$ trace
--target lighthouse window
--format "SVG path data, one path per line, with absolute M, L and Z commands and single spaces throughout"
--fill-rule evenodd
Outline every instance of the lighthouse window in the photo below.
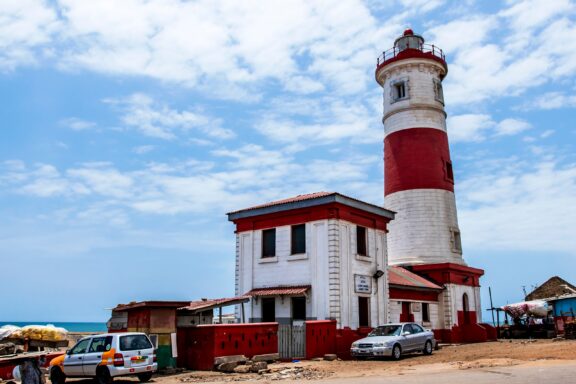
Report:
M 356 228 L 357 246 L 357 254 L 363 256 L 367 256 L 367 233 L 366 228 L 361 226 L 357 226 Z
M 262 231 L 262 258 L 272 257 L 276 257 L 275 247 L 276 249 L 276 229 L 268 229 Z
M 305 228 L 305 224 L 301 224 L 299 225 L 295 225 L 291 227 L 291 254 L 301 254 L 306 253 L 306 247 Z
M 452 229 L 451 232 L 451 239 L 452 251 L 456 252 L 457 253 L 462 253 L 462 248 L 460 232 L 456 229 Z
M 450 161 L 446 161 L 445 163 L 446 177 L 448 180 L 449 181 L 453 183 L 454 181 L 454 177 L 452 164 Z
M 434 83 L 435 99 L 441 103 L 444 104 L 443 91 L 442 84 L 440 80 L 434 79 Z
M 408 80 L 406 79 L 400 79 L 391 83 L 391 103 L 393 103 L 397 101 L 403 100 L 408 98 Z

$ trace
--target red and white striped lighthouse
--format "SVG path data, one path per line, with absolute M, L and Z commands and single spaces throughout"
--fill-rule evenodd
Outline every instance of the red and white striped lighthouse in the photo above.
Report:
M 398 212 L 396 218 L 390 225 L 388 240 L 389 262 L 393 265 L 447 263 L 463 264 L 454 193 L 454 181 L 448 143 L 442 86 L 442 79 L 447 75 L 447 65 L 442 51 L 438 47 L 424 45 L 424 39 L 408 29 L 394 42 L 394 47 L 379 58 L 375 77 L 384 90 L 384 112 L 383 121 L 385 129 L 384 149 L 385 163 L 385 208 Z
M 454 192 L 454 179 L 448 141 L 442 82 L 449 70 L 443 53 L 437 46 L 424 44 L 424 39 L 408 29 L 394 43 L 394 47 L 386 52 L 377 60 L 376 79 L 383 89 L 385 186 L 385 208 L 396 212 L 396 217 L 388 226 L 387 244 L 389 264 L 406 267 L 444 288 L 439 294 L 434 317 L 431 322 L 439 339 L 446 341 L 477 341 L 486 340 L 486 328 L 479 324 L 481 317 L 479 279 L 483 274 L 482 270 L 468 267 L 463 259 Z M 415 301 L 418 295 L 416 291 L 413 298 L 404 294 L 403 299 Z

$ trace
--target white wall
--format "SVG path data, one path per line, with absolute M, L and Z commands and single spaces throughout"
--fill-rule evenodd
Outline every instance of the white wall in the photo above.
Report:
M 262 259 L 262 230 L 240 232 L 237 236 L 237 283 L 236 294 L 241 295 L 255 288 L 282 286 L 311 285 L 306 310 L 308 318 L 325 319 L 336 318 L 339 327 L 347 326 L 358 328 L 358 297 L 363 295 L 370 298 L 371 317 L 370 321 L 373 326 L 387 322 L 388 314 L 387 301 L 388 293 L 386 259 L 386 235 L 384 231 L 367 228 L 368 245 L 368 257 L 356 254 L 356 225 L 342 220 L 331 219 L 306 223 L 306 255 L 290 255 L 290 244 L 291 226 L 276 227 L 276 257 Z M 379 269 L 386 272 L 384 276 L 377 280 L 372 279 L 372 292 L 367 294 L 354 293 L 354 274 L 372 276 Z M 276 300 L 276 317 L 291 317 L 290 297 L 282 301 L 279 296 Z M 246 320 L 261 317 L 260 300 L 252 300 L 250 305 L 245 305 Z M 240 318 L 240 311 L 237 307 L 236 316 Z
M 461 252 L 456 252 L 453 248 L 451 229 L 458 230 L 457 214 L 454 193 L 440 189 L 414 189 L 396 192 L 386 196 L 385 201 L 386 208 L 397 212 L 395 219 L 389 224 L 388 243 L 389 261 L 390 265 L 413 264 L 428 264 L 448 262 L 459 264 L 465 264 Z

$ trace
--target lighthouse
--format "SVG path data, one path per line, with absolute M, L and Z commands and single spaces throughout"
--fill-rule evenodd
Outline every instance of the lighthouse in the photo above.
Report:
M 472 341 L 481 330 L 479 278 L 484 274 L 482 270 L 467 266 L 464 260 L 454 192 L 454 175 L 448 140 L 442 83 L 449 70 L 442 50 L 435 46 L 424 44 L 424 38 L 408 29 L 394 43 L 394 47 L 386 51 L 378 58 L 375 76 L 383 91 L 384 157 L 384 182 L 385 208 L 396 213 L 395 219 L 389 225 L 387 244 L 389 265 L 405 268 L 427 278 L 443 288 L 438 298 L 437 328 L 438 338 L 449 341 Z M 403 313 L 404 318 L 410 314 Z

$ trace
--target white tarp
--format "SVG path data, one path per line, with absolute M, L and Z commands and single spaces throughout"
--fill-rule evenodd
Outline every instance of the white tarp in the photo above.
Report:
M 538 317 L 546 317 L 548 313 L 548 305 L 546 301 L 540 300 L 535 300 L 531 301 L 528 301 L 505 305 L 500 308 L 505 311 L 509 314 L 514 318 L 519 318 L 525 315 L 529 316 Z

